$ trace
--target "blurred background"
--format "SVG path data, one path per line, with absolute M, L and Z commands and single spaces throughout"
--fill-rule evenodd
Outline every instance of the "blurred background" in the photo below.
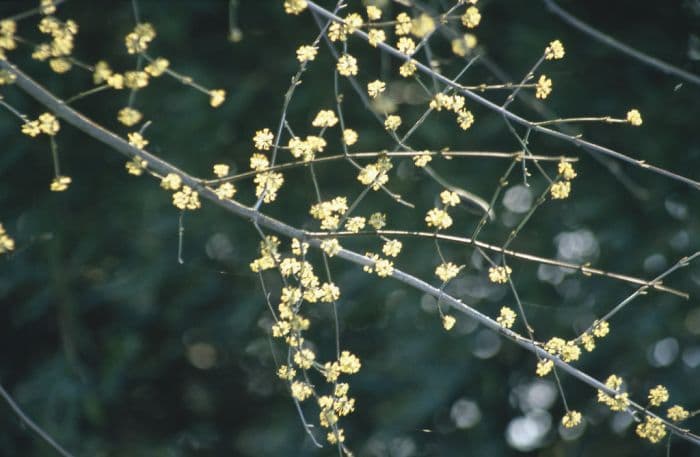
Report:
M 268 328 L 271 321 L 257 277 L 249 269 L 260 238 L 249 224 L 204 201 L 202 210 L 185 215 L 184 264 L 177 263 L 178 212 L 154 179 L 127 175 L 122 156 L 64 124 L 58 137 L 62 168 L 74 181 L 66 193 L 49 192 L 52 169 L 48 143 L 21 135 L 17 119 L 5 111 L 0 118 L 0 220 L 18 245 L 14 254 L 0 257 L 0 382 L 32 418 L 76 456 L 336 456 L 334 448 L 315 449 L 306 435 L 284 384 L 276 379 Z M 451 333 L 443 331 L 434 300 L 391 280 L 380 280 L 339 259 L 330 265 L 340 289 L 341 345 L 361 357 L 364 368 L 350 381 L 357 411 L 343 421 L 349 446 L 359 456 L 661 456 L 667 450 L 636 438 L 630 417 L 596 404 L 594 390 L 567 376 L 561 377 L 570 407 L 584 413 L 585 425 L 566 432 L 558 424 L 565 411 L 551 378 L 534 377 L 535 357 L 462 316 Z M 237 41 L 230 40 L 228 1 L 138 1 L 142 20 L 153 23 L 159 35 L 148 50 L 204 86 L 227 90 L 226 104 L 213 111 L 206 96 L 164 77 L 138 93 L 135 104 L 153 124 L 147 130 L 151 151 L 194 175 L 208 177 L 213 163 L 229 163 L 235 172 L 247 170 L 255 130 L 277 126 L 284 93 L 297 67 L 295 49 L 314 40 L 317 30 L 311 15 L 285 16 L 281 1 L 235 1 Z M 631 107 L 642 111 L 644 125 L 576 125 L 583 137 L 697 180 L 700 176 L 700 87 L 643 65 L 566 26 L 539 1 L 482 1 L 477 51 L 485 56 L 463 78 L 464 84 L 497 83 L 494 67 L 518 82 L 554 38 L 564 42 L 567 57 L 539 69 L 554 80 L 554 90 L 545 105 L 560 117 L 586 115 L 623 117 Z M 601 161 L 567 143 L 533 135 L 530 143 L 535 153 L 580 156 L 571 197 L 541 206 L 512 246 L 516 250 L 650 279 L 700 248 L 700 194 L 686 185 L 619 162 Z M 615 372 L 626 380 L 633 397 L 642 403 L 650 386 L 667 385 L 672 401 L 692 410 L 700 409 L 700 261 L 666 279 L 666 285 L 691 293 L 690 301 L 654 292 L 639 298 L 611 321 L 611 335 L 575 365 L 600 380 Z M 700 74 L 700 2 L 560 1 L 561 6 L 623 42 L 695 74 Z M 597 277 L 589 277 L 514 259 L 510 263 L 526 312 L 539 338 L 572 337 L 635 290 L 630 284 Z M 105 58 L 117 69 L 133 68 L 135 59 L 124 51 L 123 37 L 135 26 L 130 2 L 69 1 L 59 8 L 58 17 L 80 23 L 74 56 L 91 64 Z M 497 115 L 470 103 L 477 122 L 464 133 L 445 112 L 432 115 L 409 141 L 414 148 L 513 151 L 520 148 Z M 358 213 L 389 212 L 389 228 L 422 228 L 424 212 L 435 204 L 440 187 L 407 162 L 395 161 L 389 188 L 416 204 L 416 211 L 399 206 L 381 192 L 371 194 Z M 363 43 L 350 40 L 348 49 L 359 59 L 361 84 L 380 77 L 389 83 L 384 105 L 402 115 L 406 127 L 424 112 L 426 99 L 417 83 L 398 77 L 398 62 L 383 58 Z M 507 288 L 488 284 L 485 263 L 468 247 L 443 244 L 446 257 L 467 267 L 447 290 L 484 313 L 496 317 L 501 306 L 516 306 Z M 323 45 L 288 110 L 293 129 L 305 135 L 317 110 L 334 107 L 332 59 Z M 534 171 L 527 188 L 519 171 L 513 174 L 481 239 L 500 245 L 547 185 Z M 489 200 L 509 162 L 490 158 L 431 162 L 447 180 Z M 307 170 L 286 173 L 286 186 L 265 212 L 296 225 L 315 230 L 307 209 L 315 197 Z M 35 457 L 56 455 L 2 403 L 0 407 L 0 455 Z M 59 96 L 65 99 L 92 86 L 91 73 L 75 68 L 65 76 L 54 75 L 24 47 L 9 58 Z M 361 134 L 355 151 L 377 151 L 394 146 L 344 81 L 346 123 Z M 124 136 L 127 130 L 116 122 L 116 111 L 127 105 L 128 93 L 105 92 L 74 103 L 89 117 Z M 407 240 L 395 266 L 437 284 L 432 272 L 439 262 L 432 241 Z M 338 162 L 317 166 L 323 197 L 360 194 L 354 169 Z M 321 355 L 333 352 L 332 316 L 326 307 L 313 308 L 310 337 Z M 455 75 L 463 64 L 452 59 L 448 40 L 437 36 L 430 42 L 445 75 Z M 16 87 L 2 87 L 2 97 L 32 118 L 44 110 Z M 479 215 L 457 210 L 451 234 L 470 235 Z M 0 3 L 0 18 L 34 6 L 34 2 L 6 0 Z M 18 35 L 39 41 L 35 18 L 20 21 Z M 700 450 L 674 438 L 671 456 L 700 455 Z M 380 249 L 376 239 L 343 243 L 361 252 Z M 531 119 L 542 118 L 528 103 L 516 102 L 511 109 Z M 241 183 L 237 197 L 245 204 L 254 202 L 251 183 Z M 338 151 L 337 131 L 328 132 L 329 151 Z M 385 18 L 406 9 L 386 1 Z M 451 2 L 431 1 L 428 5 L 443 12 Z M 697 416 L 686 427 L 700 431 Z M 349 11 L 360 11 L 360 2 L 351 1 Z M 488 93 L 498 103 L 505 95 Z

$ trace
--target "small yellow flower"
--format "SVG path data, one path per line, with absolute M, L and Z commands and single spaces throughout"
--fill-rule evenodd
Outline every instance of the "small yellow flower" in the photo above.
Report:
M 399 51 L 407 56 L 411 56 L 415 52 L 416 48 L 415 42 L 409 37 L 401 37 L 398 41 L 396 46 Z
M 267 150 L 271 149 L 273 142 L 274 136 L 268 127 L 257 131 L 253 139 L 256 149 L 261 150 Z
M 553 199 L 566 199 L 570 195 L 571 189 L 571 183 L 568 181 L 559 181 L 552 184 L 550 189 L 550 193 Z
M 41 131 L 38 120 L 34 120 L 32 121 L 25 121 L 21 128 L 22 133 L 31 137 L 35 137 L 39 135 Z
M 474 118 L 473 114 L 469 111 L 465 109 L 462 109 L 457 112 L 457 122 L 461 129 L 466 130 L 472 126 L 474 122 Z
M 140 176 L 148 165 L 147 161 L 146 161 L 136 156 L 126 163 L 125 166 L 129 174 L 136 176 Z
M 358 73 L 358 67 L 356 58 L 348 54 L 345 54 L 339 58 L 336 67 L 340 75 L 348 77 L 351 76 L 356 76 Z
M 420 168 L 424 167 L 432 160 L 432 156 L 431 155 L 427 153 L 423 153 L 423 154 L 416 155 L 412 157 L 413 163 L 414 161 L 415 166 Z
M 68 72 L 72 67 L 72 63 L 68 59 L 64 58 L 54 58 L 49 61 L 49 65 L 52 70 L 56 73 L 61 74 Z
M 379 80 L 374 81 L 369 83 L 367 87 L 368 95 L 372 98 L 376 98 L 380 94 L 385 91 L 386 85 L 383 81 Z
M 213 173 L 216 177 L 222 178 L 228 175 L 230 169 L 229 165 L 218 163 L 220 164 L 215 164 L 213 167 Z
M 284 5 L 285 12 L 288 14 L 298 15 L 306 9 L 308 5 L 306 0 L 285 0 Z
M 462 16 L 461 19 L 463 25 L 468 28 L 474 28 L 478 26 L 481 20 L 481 15 L 478 8 L 472 6 L 468 8 Z
M 451 44 L 452 52 L 456 55 L 462 57 L 466 56 L 470 51 L 476 47 L 477 43 L 477 39 L 475 35 L 468 33 L 463 35 L 463 37 L 452 40 Z
M 386 241 L 382 248 L 382 252 L 387 256 L 392 257 L 397 257 L 401 251 L 403 245 L 401 241 L 394 239 Z
M 124 84 L 127 88 L 134 89 L 134 90 L 143 88 L 147 86 L 149 82 L 149 74 L 144 71 L 129 71 L 124 73 Z
M 540 359 L 537 364 L 536 371 L 537 376 L 544 377 L 552 371 L 554 364 L 552 360 L 548 359 Z
M 338 429 L 327 433 L 327 441 L 331 444 L 343 443 L 345 440 L 344 430 L 342 428 L 338 428 Z
M 632 109 L 627 113 L 627 117 L 626 118 L 627 122 L 634 126 L 641 126 L 643 122 L 640 112 L 636 109 Z
M 689 412 L 679 405 L 675 405 L 667 410 L 667 417 L 671 420 L 675 422 L 679 422 L 685 420 L 690 416 Z
M 65 191 L 71 183 L 72 179 L 67 176 L 56 176 L 52 181 L 50 185 L 50 190 L 54 192 L 58 192 Z
M 512 271 L 510 267 L 497 266 L 489 268 L 489 280 L 494 283 L 500 284 L 504 284 L 508 282 L 508 279 Z
M 400 125 L 401 125 L 402 121 L 401 117 L 397 115 L 389 115 L 386 119 L 384 123 L 385 128 L 390 131 L 396 131 Z
M 574 179 L 577 175 L 570 162 L 560 161 L 558 165 L 558 173 L 566 180 L 570 180 Z
M 412 25 L 412 21 L 410 16 L 407 13 L 403 12 L 396 16 L 395 33 L 399 36 L 404 35 L 408 35 L 411 31 Z
M 445 330 L 450 331 L 454 326 L 456 322 L 456 318 L 451 315 L 447 314 L 442 316 L 442 323 Z
M 345 129 L 343 132 L 343 139 L 344 143 L 348 146 L 354 145 L 358 140 L 359 136 L 355 130 L 351 129 Z
M 0 255 L 8 252 L 14 250 L 15 246 L 15 242 L 6 232 L 2 224 L 0 222 Z
M 665 426 L 661 419 L 647 415 L 645 418 L 645 422 L 637 425 L 636 432 L 639 437 L 646 439 L 652 443 L 657 443 L 663 439 L 667 434 Z
M 454 207 L 460 203 L 460 199 L 459 195 L 455 192 L 446 190 L 442 192 L 441 191 L 440 196 L 441 200 L 444 205 Z
M 139 149 L 144 149 L 150 142 L 144 138 L 139 132 L 133 132 L 128 134 L 128 142 L 133 146 Z
M 374 5 L 370 5 L 366 7 L 366 11 L 368 19 L 372 21 L 376 21 L 380 19 L 381 19 L 382 14 L 382 10 L 376 6 Z
M 161 183 L 161 187 L 167 190 L 172 190 L 174 191 L 179 189 L 182 183 L 182 180 L 180 176 L 174 173 L 170 173 L 163 178 L 162 177 Z
M 351 13 L 346 16 L 344 21 L 347 29 L 347 33 L 352 34 L 364 24 L 362 17 L 357 13 Z
M 166 71 L 169 66 L 169 62 L 166 58 L 158 57 L 148 64 L 144 69 L 144 71 L 153 77 L 158 77 L 162 75 Z
M 298 48 L 296 52 L 297 59 L 300 63 L 309 62 L 314 60 L 316 56 L 318 51 L 316 47 L 308 45 L 303 45 Z
M 548 46 L 545 50 L 545 58 L 548 60 L 555 60 L 562 59 L 565 54 L 564 45 L 558 40 L 550 42 Z
M 138 123 L 142 119 L 142 114 L 138 110 L 128 107 L 126 107 L 119 111 L 118 116 L 118 120 L 123 124 L 130 127 Z
M 39 123 L 39 127 L 42 133 L 50 136 L 54 136 L 60 129 L 60 125 L 58 121 L 54 115 L 50 113 L 42 113 L 38 119 Z
M 340 371 L 347 374 L 354 374 L 358 372 L 361 368 L 361 363 L 359 358 L 351 353 L 347 351 L 342 351 L 340 357 L 338 361 L 340 366 Z
M 580 424 L 582 416 L 580 412 L 572 410 L 568 411 L 562 419 L 562 425 L 566 428 L 573 428 Z
M 444 282 L 446 282 L 456 277 L 459 272 L 461 268 L 453 263 L 448 261 L 447 263 L 443 263 L 438 266 L 435 271 L 435 275 Z
M 417 68 L 415 61 L 411 60 L 410 60 L 401 65 L 399 69 L 399 72 L 402 77 L 407 78 L 411 76 L 416 72 Z
M 663 385 L 658 385 L 650 390 L 648 396 L 649 401 L 652 406 L 659 406 L 664 402 L 668 401 L 669 397 L 668 391 Z
M 225 90 L 221 89 L 216 89 L 218 90 L 212 90 L 209 92 L 210 98 L 210 105 L 215 108 L 221 105 L 225 100 L 226 94 Z
M 293 359 L 296 364 L 303 369 L 308 369 L 312 366 L 316 356 L 314 352 L 309 349 L 301 349 L 295 353 Z
M 321 242 L 321 248 L 329 257 L 333 257 L 342 249 L 337 239 L 333 238 L 334 239 L 326 239 Z
M 185 185 L 178 192 L 173 193 L 173 205 L 178 208 L 182 210 L 188 209 L 189 210 L 193 210 L 197 209 L 201 207 L 198 192 L 194 190 L 190 187 Z
M 294 381 L 290 386 L 291 392 L 292 397 L 299 401 L 303 401 L 310 397 L 313 393 L 312 388 L 305 382 L 298 381 Z
M 370 29 L 368 32 L 368 41 L 371 46 L 377 47 L 379 43 L 382 43 L 386 41 L 386 35 L 384 30 L 378 29 Z
M 425 218 L 426 223 L 430 227 L 434 227 L 438 229 L 445 229 L 450 227 L 453 223 L 452 219 L 446 211 L 438 208 L 434 208 L 429 210 Z
M 386 224 L 386 215 L 382 213 L 376 212 L 376 213 L 371 214 L 369 219 L 368 224 L 377 230 L 379 230 L 383 228 Z
M 552 91 L 552 80 L 544 75 L 541 75 L 536 85 L 536 98 L 541 99 L 546 99 Z
M 516 314 L 511 308 L 507 307 L 502 307 L 500 310 L 500 315 L 496 320 L 499 324 L 505 328 L 511 328 L 514 323 L 516 318 Z
M 312 126 L 317 127 L 332 127 L 336 125 L 339 121 L 334 111 L 330 110 L 321 110 L 316 116 L 312 122 Z
M 610 330 L 609 323 L 606 321 L 595 321 L 593 325 L 593 332 L 594 336 L 598 338 L 602 338 L 606 336 L 609 332 Z

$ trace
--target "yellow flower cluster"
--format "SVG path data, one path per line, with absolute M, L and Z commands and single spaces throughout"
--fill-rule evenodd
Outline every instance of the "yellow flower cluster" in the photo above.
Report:
M 631 109 L 627 114 L 626 118 L 627 122 L 634 126 L 641 126 L 643 122 L 640 112 L 636 109 Z
M 505 328 L 510 329 L 514 325 L 517 315 L 511 308 L 503 306 L 500 310 L 499 316 L 496 320 L 499 324 Z
M 477 7 L 468 7 L 464 14 L 460 17 L 463 25 L 468 28 L 474 28 L 478 26 L 481 20 L 481 15 Z
M 314 159 L 316 154 L 322 152 L 325 148 L 327 144 L 325 140 L 322 137 L 309 135 L 304 141 L 298 137 L 291 138 L 286 146 L 290 152 L 295 158 L 300 159 L 306 162 Z M 331 110 L 327 112 L 333 113 Z M 267 168 L 267 163 L 264 167 Z
M 675 405 L 667 410 L 667 417 L 673 421 L 678 422 L 682 421 L 686 419 L 690 416 L 689 412 L 679 405 Z
M 316 47 L 308 45 L 303 45 L 298 48 L 296 52 L 297 60 L 301 63 L 309 62 L 314 60 L 316 56 L 318 51 Z
M 334 111 L 332 110 L 320 110 L 312 121 L 312 126 L 322 128 L 332 127 L 336 125 L 339 121 Z
M 0 255 L 8 252 L 14 250 L 15 246 L 14 240 L 9 236 L 5 230 L 4 226 L 0 222 Z
M 452 40 L 451 45 L 452 52 L 456 55 L 460 57 L 465 57 L 470 51 L 476 47 L 477 43 L 477 39 L 475 35 L 468 33 L 461 37 Z
M 411 34 L 419 38 L 423 38 L 427 36 L 433 32 L 436 28 L 435 21 L 432 17 L 422 12 L 416 19 L 415 17 L 412 21 Z
M 54 192 L 61 192 L 67 190 L 72 181 L 72 179 L 68 176 L 60 175 L 55 177 L 52 181 L 50 185 L 50 190 Z
M 200 208 L 201 206 L 198 192 L 194 190 L 190 187 L 185 184 L 180 190 L 174 193 L 172 199 L 173 205 L 181 210 L 194 210 Z
M 371 46 L 377 47 L 379 43 L 382 43 L 386 41 L 386 35 L 384 30 L 378 29 L 370 29 L 368 32 L 368 41 Z
M 358 133 L 355 130 L 347 128 L 343 131 L 343 141 L 347 146 L 351 146 L 353 145 L 358 141 L 359 137 Z
M 500 284 L 504 284 L 508 282 L 508 278 L 512 272 L 511 268 L 507 266 L 506 267 L 502 266 L 489 267 L 489 280 L 494 283 Z
M 640 438 L 646 439 L 652 443 L 657 443 L 663 439 L 667 434 L 665 425 L 661 419 L 648 415 L 646 415 L 644 422 L 637 425 L 635 432 Z
M 333 238 L 334 239 L 327 239 L 322 241 L 320 246 L 323 251 L 330 257 L 335 256 L 342 248 L 337 239 Z
M 392 163 L 388 157 L 380 157 L 377 162 L 369 164 L 362 168 L 359 173 L 357 179 L 363 184 L 367 186 L 371 186 L 372 189 L 376 191 L 388 182 L 389 178 L 388 173 L 393 167 Z
M 447 314 L 446 314 L 442 316 L 442 323 L 443 327 L 446 331 L 450 331 L 454 326 L 456 322 L 456 318 L 454 316 Z
M 306 9 L 308 5 L 306 0 L 285 0 L 283 5 L 286 13 L 289 14 L 297 15 Z
M 570 195 L 571 189 L 571 180 L 578 176 L 569 162 L 560 161 L 558 165 L 558 171 L 562 179 L 553 183 L 550 188 L 550 193 L 553 199 L 565 199 Z
M 49 63 L 52 70 L 58 73 L 64 73 L 72 68 L 72 63 L 68 58 L 72 52 L 74 47 L 74 38 L 78 31 L 78 24 L 72 20 L 68 20 L 64 22 L 52 16 L 45 16 L 39 23 L 38 27 L 40 32 L 52 37 L 51 43 L 42 43 L 36 46 L 32 56 L 35 60 L 43 61 L 50 59 Z
M 444 109 L 455 113 L 458 125 L 464 130 L 470 128 L 474 121 L 474 116 L 465 106 L 465 98 L 460 95 L 449 95 L 442 93 L 437 93 L 429 103 L 429 107 L 437 111 L 441 111 Z
M 383 81 L 379 80 L 375 80 L 375 81 L 368 83 L 367 90 L 370 98 L 375 98 L 379 95 L 385 91 L 386 85 Z
M 668 390 L 663 385 L 658 385 L 650 390 L 648 396 L 649 401 L 652 406 L 659 406 L 663 403 L 669 400 L 669 395 Z
M 255 193 L 257 198 L 262 198 L 264 203 L 270 203 L 276 200 L 277 193 L 284 183 L 284 177 L 282 173 L 267 171 L 269 172 L 258 173 L 253 180 L 256 185 L 256 189 Z
M 566 428 L 573 428 L 580 424 L 582 417 L 581 413 L 577 411 L 571 410 L 564 415 L 562 419 L 562 425 Z
M 14 20 L 6 19 L 0 21 L 0 60 L 6 60 L 5 50 L 12 50 L 16 49 L 15 35 L 17 28 L 16 23 Z
M 537 376 L 543 377 L 550 373 L 554 366 L 554 362 L 549 359 L 540 359 L 537 364 L 536 371 Z
M 363 229 L 364 229 L 367 220 L 363 217 L 357 216 L 356 217 L 352 217 L 348 219 L 345 226 L 346 230 L 352 233 L 357 233 Z
M 338 60 L 336 67 L 339 74 L 347 77 L 352 76 L 356 76 L 358 73 L 358 67 L 356 58 L 348 54 L 343 54 Z
M 147 167 L 149 163 L 145 160 L 144 160 L 137 156 L 135 156 L 130 160 L 125 163 L 125 167 L 128 173 L 135 176 L 140 176 Z
M 396 115 L 388 115 L 384 123 L 386 130 L 391 131 L 396 131 L 401 124 L 402 124 L 402 120 L 400 116 Z
M 446 282 L 452 279 L 457 276 L 457 275 L 462 268 L 451 262 L 441 263 L 435 270 L 435 275 L 444 282 Z
M 167 58 L 159 57 L 150 62 L 144 67 L 144 71 L 153 77 L 158 77 L 165 73 L 169 66 L 169 62 Z M 214 98 L 213 90 L 211 94 Z M 220 93 L 216 95 L 221 95 Z
M 390 240 L 387 240 L 384 244 L 382 248 L 382 252 L 387 256 L 392 257 L 396 257 L 400 254 L 403 245 L 401 241 L 394 239 Z
M 536 85 L 536 98 L 545 100 L 552 91 L 552 80 L 544 75 L 541 75 Z
M 144 138 L 141 133 L 137 132 L 133 132 L 128 134 L 128 142 L 133 146 L 139 149 L 144 149 L 150 142 Z
M 454 207 L 460 203 L 460 199 L 459 195 L 455 192 L 447 190 L 440 193 L 440 197 L 443 204 L 448 207 Z
M 565 54 L 564 45 L 558 40 L 550 42 L 545 51 L 545 59 L 550 60 L 558 60 L 563 58 Z
M 453 222 L 447 211 L 438 208 L 434 208 L 429 210 L 425 218 L 426 223 L 430 227 L 434 227 L 439 230 L 449 228 Z
M 387 259 L 382 259 L 376 254 L 368 252 L 364 255 L 374 262 L 364 266 L 363 269 L 365 272 L 370 273 L 376 272 L 379 277 L 387 277 L 393 275 L 393 263 Z
M 256 149 L 265 151 L 270 150 L 273 144 L 274 136 L 268 127 L 263 129 L 256 132 L 253 138 L 254 144 Z
M 322 202 L 312 205 L 310 212 L 311 216 L 315 219 L 321 221 L 321 230 L 336 230 L 339 226 L 341 216 L 348 210 L 347 197 L 335 197 L 334 199 Z
M 155 29 L 151 23 L 140 23 L 135 26 L 133 31 L 126 35 L 125 40 L 125 45 L 129 54 L 137 54 L 145 52 L 148 48 L 149 43 L 155 38 L 156 34 Z
M 16 79 L 16 75 L 12 72 L 8 70 L 4 69 L 0 70 L 0 86 L 5 85 L 9 85 L 15 82 Z
M 428 153 L 426 152 L 421 154 L 413 156 L 412 159 L 415 165 L 415 166 L 420 168 L 424 167 L 432 160 L 432 156 Z
M 403 54 L 410 56 L 414 54 L 416 49 L 416 45 L 414 41 L 409 37 L 400 37 L 395 47 Z
M 628 392 L 620 392 L 623 381 L 623 379 L 615 375 L 610 375 L 605 382 L 606 387 L 617 392 L 613 398 L 601 390 L 597 391 L 598 402 L 606 404 L 612 411 L 625 411 L 629 405 Z
M 174 173 L 170 173 L 162 178 L 160 184 L 163 189 L 170 190 L 174 191 L 179 189 L 182 184 L 182 180 L 180 176 Z
M 553 337 L 544 344 L 544 349 L 551 354 L 560 358 L 567 363 L 578 360 L 581 354 L 581 350 L 574 341 L 567 341 L 558 337 Z
M 125 125 L 130 127 L 135 125 L 140 122 L 142 118 L 142 114 L 137 110 L 133 108 L 129 107 L 125 107 L 119 111 L 117 117 L 118 121 Z
M 25 121 L 21 128 L 21 132 L 31 137 L 35 137 L 42 133 L 53 137 L 60 129 L 60 124 L 56 117 L 50 113 L 43 113 L 35 120 L 29 121 Z

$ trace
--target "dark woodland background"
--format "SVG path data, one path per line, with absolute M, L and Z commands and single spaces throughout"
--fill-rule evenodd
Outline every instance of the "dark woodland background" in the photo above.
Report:
M 14 255 L 0 257 L 0 381 L 27 413 L 76 456 L 334 456 L 333 448 L 317 451 L 311 446 L 283 384 L 276 379 L 267 330 L 270 319 L 257 278 L 248 268 L 259 242 L 251 225 L 204 201 L 202 210 L 185 216 L 184 265 L 177 264 L 178 212 L 154 179 L 127 175 L 122 156 L 64 124 L 58 138 L 62 168 L 74 181 L 67 193 L 49 193 L 52 168 L 47 141 L 21 136 L 17 119 L 5 111 L 0 117 L 0 220 L 18 244 Z M 566 434 L 557 427 L 564 411 L 551 379 L 536 379 L 532 355 L 460 316 L 455 331 L 443 331 L 433 301 L 393 280 L 379 280 L 338 259 L 331 267 L 341 290 L 341 344 L 363 358 L 363 369 L 350 383 L 358 408 L 344 423 L 349 444 L 358 456 L 663 456 L 666 447 L 638 440 L 628 419 L 595 404 L 595 391 L 566 376 L 562 379 L 571 407 L 585 413 L 586 425 Z M 297 68 L 295 48 L 311 42 L 317 33 L 311 15 L 286 16 L 279 1 L 240 0 L 237 15 L 243 41 L 229 42 L 226 1 L 139 1 L 142 20 L 152 22 L 159 33 L 149 52 L 169 58 L 173 67 L 206 86 L 227 89 L 227 103 L 213 111 L 203 95 L 163 77 L 138 94 L 135 105 L 154 123 L 147 131 L 149 149 L 195 175 L 210 176 L 212 163 L 227 162 L 238 170 L 247 170 L 253 131 L 278 122 L 284 92 Z M 483 0 L 478 49 L 514 80 L 520 80 L 550 40 L 561 38 L 567 54 L 563 61 L 546 63 L 541 70 L 554 80 L 554 92 L 545 104 L 560 116 L 611 115 L 622 117 L 633 106 L 643 112 L 644 126 L 590 125 L 576 127 L 586 138 L 700 180 L 700 87 L 650 68 L 588 38 L 551 15 L 540 1 Z M 535 135 L 530 143 L 537 153 L 580 155 L 571 198 L 542 206 L 512 247 L 520 250 L 650 279 L 700 247 L 699 194 L 683 184 L 616 162 L 607 165 L 566 143 Z M 647 388 L 664 383 L 672 399 L 692 410 L 700 408 L 700 261 L 667 279 L 666 284 L 692 293 L 689 301 L 654 292 L 640 298 L 611 321 L 612 335 L 575 365 L 601 380 L 614 372 L 624 377 L 635 399 L 643 401 Z M 627 44 L 700 75 L 700 2 L 560 1 L 561 6 Z M 626 283 L 574 274 L 513 260 L 515 282 L 539 337 L 570 336 L 635 290 Z M 130 2 L 71 0 L 59 8 L 59 16 L 79 21 L 75 56 L 90 63 L 105 58 L 117 68 L 133 68 L 134 58 L 126 54 L 122 39 L 134 26 Z M 416 147 L 512 151 L 519 148 L 499 117 L 470 103 L 477 122 L 466 134 L 444 113 L 432 116 L 410 142 Z M 424 210 L 431 207 L 440 189 L 409 165 L 396 161 L 390 187 L 418 205 L 416 212 L 398 207 L 381 193 L 372 194 L 359 212 L 388 211 L 392 228 L 422 227 Z M 506 288 L 487 284 L 484 266 L 469 248 L 450 246 L 445 253 L 467 269 L 448 290 L 492 317 L 502 305 L 515 306 Z M 350 51 L 359 58 L 362 83 L 382 76 L 407 123 L 425 108 L 408 102 L 425 101 L 416 85 L 398 77 L 396 61 L 383 60 L 365 44 L 351 40 Z M 334 106 L 330 53 L 323 46 L 290 107 L 291 124 L 303 132 L 319 109 Z M 433 161 L 434 168 L 454 183 L 488 199 L 507 164 L 504 160 Z M 482 240 L 501 244 L 531 198 L 543 190 L 545 181 L 533 175 L 529 192 L 516 172 Z M 40 457 L 56 455 L 2 403 L 0 407 L 0 456 Z M 289 172 L 279 201 L 264 210 L 294 224 L 312 228 L 307 211 L 314 194 L 306 171 Z M 63 76 L 52 74 L 25 49 L 9 57 L 62 98 L 92 87 L 91 74 L 75 69 Z M 394 146 L 344 84 L 346 117 L 362 138 L 355 150 L 378 150 Z M 128 131 L 116 122 L 116 111 L 127 104 L 128 93 L 105 92 L 74 104 L 92 118 L 123 135 Z M 407 242 L 396 265 L 433 282 L 436 256 L 432 242 Z M 347 164 L 318 165 L 323 196 L 360 193 L 354 172 Z M 332 347 L 332 322 L 326 307 L 313 313 L 311 337 L 323 355 Z M 43 109 L 16 88 L 2 88 L 6 100 L 33 117 Z M 462 81 L 469 84 L 499 81 L 479 63 Z M 463 211 L 456 218 L 455 233 L 469 235 L 479 217 Z M 24 10 L 39 2 L 1 1 L 0 18 Z M 700 455 L 700 451 L 674 438 L 671 456 Z M 39 40 L 34 18 L 20 22 L 18 34 Z M 432 42 L 438 58 L 450 57 L 448 43 L 439 37 Z M 540 118 L 527 104 L 517 102 L 512 109 L 532 119 Z M 252 203 L 250 183 L 238 185 L 240 200 Z M 347 244 L 362 252 L 377 242 L 356 241 Z M 444 74 L 455 75 L 459 65 L 444 63 Z M 700 431 L 700 417 L 686 425 Z

